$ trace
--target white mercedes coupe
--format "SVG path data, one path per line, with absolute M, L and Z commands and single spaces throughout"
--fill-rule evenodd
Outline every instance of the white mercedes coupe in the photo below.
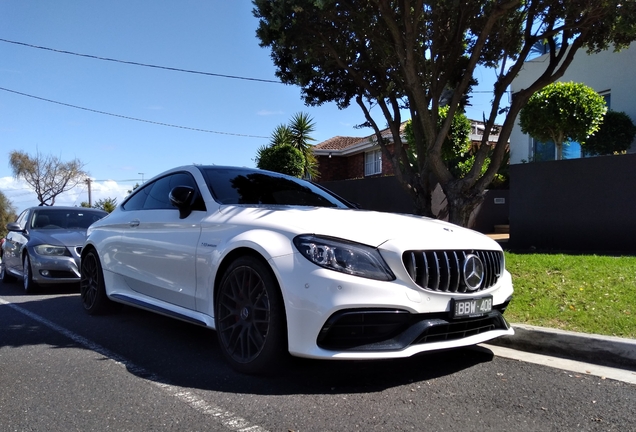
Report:
M 138 307 L 216 330 L 223 355 L 236 370 L 246 373 L 268 373 L 289 355 L 321 359 L 381 359 L 406 357 L 426 351 L 467 346 L 515 333 L 502 316 L 513 295 L 511 276 L 504 268 L 504 255 L 499 245 L 485 235 L 451 224 L 422 217 L 361 210 L 336 195 L 312 183 L 276 173 L 246 168 L 195 165 L 176 168 L 158 175 L 134 191 L 114 212 L 90 226 L 81 257 L 81 300 L 88 314 L 104 314 L 118 304 Z

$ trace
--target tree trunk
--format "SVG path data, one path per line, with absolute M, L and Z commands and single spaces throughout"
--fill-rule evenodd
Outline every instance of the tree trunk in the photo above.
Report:
M 433 180 L 432 176 L 417 176 L 411 177 L 414 184 L 409 184 L 406 182 L 400 181 L 403 187 L 405 187 L 413 199 L 414 205 L 414 210 L 415 214 L 422 216 L 433 218 L 438 217 L 433 213 L 432 204 L 432 193 L 437 184 L 437 182 Z
M 470 195 L 465 192 L 462 195 L 461 191 L 455 191 L 449 187 L 449 191 L 445 190 L 449 215 L 449 222 L 464 227 L 469 227 L 470 217 L 473 212 L 484 200 L 483 191 L 472 191 Z
M 433 218 L 437 217 L 433 214 L 432 207 L 432 193 L 429 191 L 419 191 L 421 192 L 414 194 L 415 214 L 422 216 Z
M 555 143 L 556 153 L 556 160 L 562 160 L 563 156 L 563 144 L 561 143 Z

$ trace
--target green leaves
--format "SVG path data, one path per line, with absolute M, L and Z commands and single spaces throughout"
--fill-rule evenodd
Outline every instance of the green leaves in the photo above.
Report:
M 315 129 L 315 124 L 308 114 L 300 112 L 294 115 L 288 125 L 282 124 L 276 127 L 272 135 L 269 146 L 262 147 L 257 150 L 256 161 L 257 168 L 283 173 L 297 177 L 317 178 L 318 174 L 316 158 L 313 154 L 313 145 L 310 143 L 316 140 L 310 135 Z
M 636 39 L 636 6 L 633 0 L 500 0 L 428 0 L 423 2 L 408 0 L 288 0 L 282 1 L 254 0 L 254 15 L 260 20 L 257 33 L 261 46 L 270 48 L 277 75 L 283 83 L 299 85 L 304 103 L 313 107 L 333 101 L 340 109 L 349 106 L 352 100 L 359 104 L 367 122 L 378 133 L 384 124 L 394 132 L 395 153 L 387 154 L 401 182 L 413 195 L 417 213 L 433 216 L 427 203 L 428 186 L 440 182 L 448 199 L 450 221 L 466 226 L 472 209 L 480 202 L 479 197 L 496 174 L 504 159 L 513 124 L 521 108 L 533 92 L 558 79 L 571 63 L 574 53 L 581 47 L 593 52 L 612 46 L 623 48 Z M 545 73 L 527 86 L 511 103 L 498 142 L 489 155 L 491 164 L 485 172 L 487 147 L 480 150 L 474 160 L 474 171 L 484 174 L 463 176 L 464 170 L 452 172 L 440 144 L 444 139 L 433 135 L 436 130 L 447 134 L 447 128 L 437 128 L 437 107 L 448 103 L 451 112 L 462 111 L 475 80 L 475 70 L 478 65 L 497 69 L 498 79 L 493 89 L 493 105 L 484 122 L 492 127 L 495 123 L 506 91 L 523 66 L 533 45 L 541 40 L 550 47 Z M 412 152 L 403 152 L 399 135 L 404 110 L 408 110 L 416 131 L 417 141 Z M 558 140 L 583 137 L 582 141 L 599 126 L 593 121 L 582 131 L 570 126 L 549 129 L 549 137 L 556 136 Z M 568 107 L 559 110 L 575 119 L 588 117 L 588 113 Z M 382 121 L 373 118 L 372 114 L 384 117 Z M 548 120 L 556 116 L 548 113 Z
M 585 143 L 584 150 L 587 155 L 608 155 L 625 152 L 631 145 L 636 135 L 636 128 L 630 117 L 626 113 L 609 110 L 605 115 L 599 129 L 596 133 L 589 137 Z
M 553 141 L 558 149 L 562 149 L 562 143 L 569 141 L 584 143 L 588 137 L 598 130 L 606 110 L 606 106 L 604 98 L 589 87 L 581 83 L 567 82 L 557 82 L 547 86 L 538 92 L 532 95 L 520 113 L 520 125 L 523 132 L 542 142 Z
M 258 168 L 277 172 L 297 177 L 302 177 L 304 170 L 305 161 L 301 151 L 288 144 L 279 144 L 279 145 L 263 147 L 258 150 L 257 163 Z

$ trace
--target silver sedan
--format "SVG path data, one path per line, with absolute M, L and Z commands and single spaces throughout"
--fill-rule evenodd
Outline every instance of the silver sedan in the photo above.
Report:
M 66 283 L 78 283 L 80 278 L 79 263 L 81 249 L 86 237 L 86 230 L 90 225 L 108 214 L 102 210 L 78 207 L 32 207 L 23 211 L 15 222 L 7 224 L 8 233 L 1 249 L 2 261 L 0 268 L 0 278 L 4 282 L 17 278 L 23 280 L 25 292 L 30 293 L 36 290 L 39 285 Z

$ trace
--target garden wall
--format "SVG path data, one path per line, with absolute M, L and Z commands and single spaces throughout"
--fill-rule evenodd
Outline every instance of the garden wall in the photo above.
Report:
M 383 176 L 370 178 L 338 181 L 320 182 L 321 185 L 346 199 L 359 205 L 362 209 L 399 213 L 415 214 L 414 207 L 412 199 L 394 176 Z M 470 228 L 485 233 L 493 233 L 496 225 L 508 225 L 508 190 L 487 190 L 484 202 L 473 214 L 470 221 Z M 436 214 L 443 213 L 446 207 L 445 196 L 439 185 L 433 196 L 433 210 Z
M 636 154 L 607 156 L 579 159 L 510 165 L 510 234 L 509 247 L 516 249 L 538 248 L 567 251 L 636 252 Z

